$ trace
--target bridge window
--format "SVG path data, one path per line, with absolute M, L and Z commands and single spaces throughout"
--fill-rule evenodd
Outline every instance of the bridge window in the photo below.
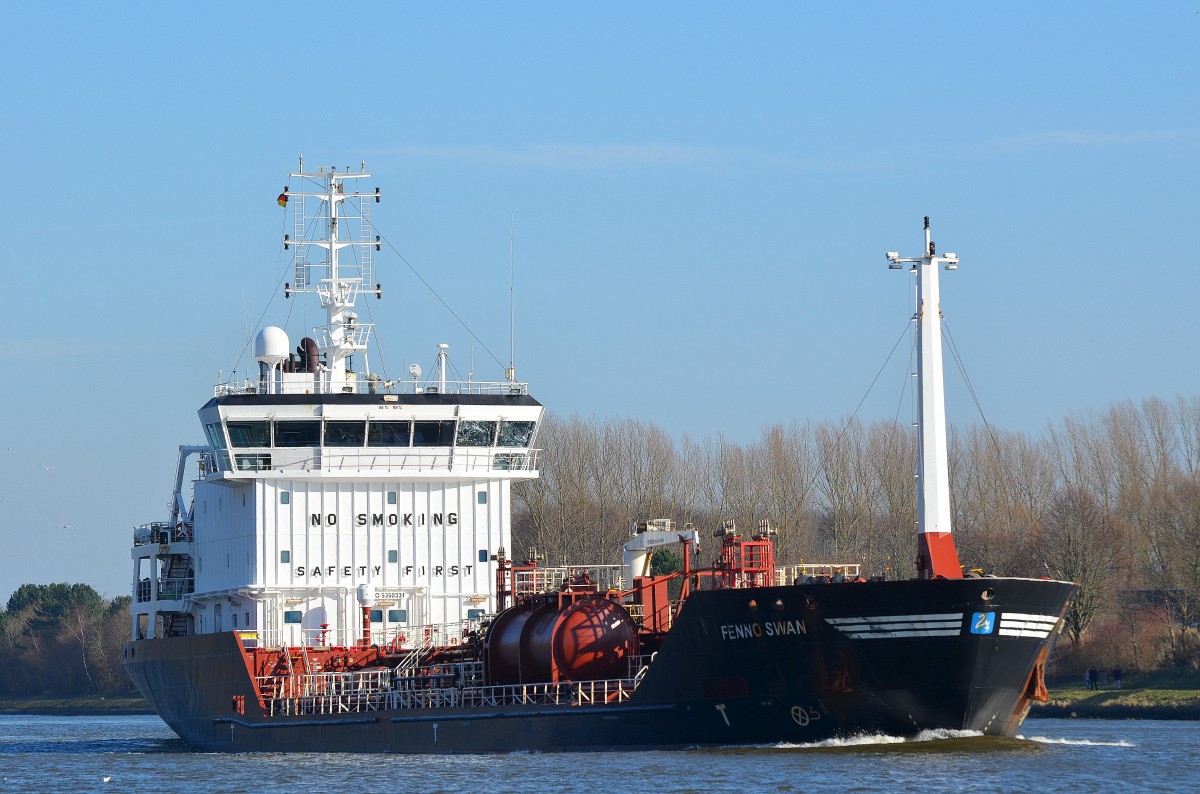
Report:
M 388 609 L 388 623 L 394 623 L 407 622 L 407 610 L 403 609 Z
M 436 446 L 447 447 L 452 446 L 454 438 L 454 430 L 455 422 L 451 420 L 441 421 L 414 421 L 413 440 L 413 446 Z
M 287 624 L 302 624 L 302 612 L 297 610 L 288 610 L 283 613 L 284 623 Z
M 269 421 L 229 421 L 227 425 L 231 447 L 238 448 L 267 447 L 271 446 Z
M 326 421 L 325 426 L 325 446 L 362 447 L 364 442 L 366 430 L 366 423 L 362 421 Z
M 243 471 L 263 471 L 272 469 L 271 455 L 267 454 L 239 454 L 235 455 L 236 470 Z
M 526 447 L 530 444 L 536 423 L 532 421 L 501 421 L 497 446 L 504 447 Z
M 475 421 L 463 420 L 459 422 L 456 440 L 456 445 L 464 447 L 483 447 L 492 445 L 495 436 L 497 421 Z
M 368 446 L 401 446 L 406 447 L 410 445 L 411 437 L 411 421 L 397 421 L 377 422 L 372 421 L 369 426 L 368 441 Z
M 218 449 L 222 450 L 226 449 L 226 442 L 224 432 L 222 428 L 219 424 L 207 424 L 205 427 L 206 434 L 212 446 Z
M 316 447 L 320 445 L 321 427 L 321 422 L 314 420 L 301 420 L 297 421 L 275 421 L 275 429 L 274 447 Z
M 369 617 L 371 623 L 382 623 L 383 619 L 383 613 L 382 609 L 371 609 Z

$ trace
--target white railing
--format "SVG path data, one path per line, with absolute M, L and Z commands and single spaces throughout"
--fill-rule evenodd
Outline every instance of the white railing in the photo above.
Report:
M 189 576 L 169 578 L 164 577 L 157 579 L 157 599 L 162 600 L 179 600 L 194 591 L 194 578 Z
M 392 673 L 389 669 L 375 669 L 361 672 L 300 674 L 288 676 L 269 676 L 255 678 L 259 693 L 270 715 L 325 714 L 376 711 L 386 707 Z
M 370 376 L 355 378 L 337 386 L 337 393 L 372 394 L 459 394 L 521 396 L 529 393 L 528 383 L 504 381 L 500 382 L 470 381 L 446 381 L 443 391 L 441 384 L 419 384 L 407 379 L 397 380 L 377 380 Z M 240 379 L 217 383 L 214 387 L 214 396 L 274 393 L 275 385 L 255 379 Z M 317 394 L 323 384 L 314 376 L 312 388 Z M 289 389 L 294 384 L 288 384 Z
M 839 581 L 856 579 L 860 576 L 861 564 L 843 564 L 823 563 L 821 564 L 801 564 L 776 568 L 776 582 L 783 585 L 799 584 L 804 583 L 808 580 L 822 579 L 830 581 Z
M 154 544 L 159 545 L 176 542 L 190 542 L 192 538 L 191 524 L 183 522 L 173 525 L 168 522 L 152 522 L 134 528 L 134 546 Z
M 391 671 L 371 671 L 359 673 L 336 673 L 270 677 L 260 677 L 255 680 L 268 716 L 285 716 L 352 713 L 365 711 L 548 705 L 585 707 L 627 702 L 635 691 L 641 679 L 625 679 L 467 687 L 393 688 Z
M 356 672 L 291 674 L 284 676 L 263 676 L 255 679 L 262 704 L 269 715 L 338 714 L 364 711 L 547 705 L 584 707 L 625 702 L 633 695 L 656 657 L 652 654 L 630 657 L 628 678 L 588 681 L 546 682 L 484 686 L 482 662 L 443 663 L 430 668 L 411 669 L 403 662 L 392 669 L 380 667 Z M 412 650 L 409 658 L 419 658 L 424 655 L 418 650 Z M 448 624 L 445 629 L 452 631 L 456 624 Z
M 583 706 L 625 702 L 631 697 L 637 686 L 637 682 L 631 679 L 609 679 L 609 680 L 507 685 L 463 689 L 461 693 L 461 704 L 468 707 L 524 705 L 562 705 Z
M 587 573 L 600 592 L 619 591 L 624 590 L 623 565 L 587 565 L 583 566 L 543 567 L 514 571 L 514 590 L 517 598 L 548 592 L 556 589 L 569 580 Z
M 389 652 L 426 649 L 434 647 L 452 647 L 469 641 L 469 635 L 480 630 L 479 620 L 464 620 L 459 622 L 371 630 L 365 639 L 361 628 L 345 629 L 332 629 L 324 628 L 291 630 L 241 630 L 239 634 L 244 643 L 253 643 L 260 647 L 276 648 L 291 644 L 298 636 L 302 647 L 359 647 L 375 645 Z
M 538 469 L 539 449 L 505 450 L 493 448 L 424 448 L 410 447 L 324 448 L 314 455 L 312 448 L 265 448 L 237 448 L 219 451 L 221 470 L 233 475 L 279 470 L 298 471 L 377 472 L 406 471 L 410 472 L 467 473 L 505 471 L 533 472 Z

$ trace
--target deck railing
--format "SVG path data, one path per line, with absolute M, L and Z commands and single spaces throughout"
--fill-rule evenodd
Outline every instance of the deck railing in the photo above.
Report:
M 264 448 L 219 450 L 220 469 L 232 475 L 277 470 L 297 471 L 376 472 L 403 471 L 407 472 L 472 473 L 503 471 L 533 472 L 538 469 L 540 449 L 507 450 L 492 448 L 428 448 L 404 447 L 325 448 L 316 453 L 310 448 Z
M 590 577 L 601 593 L 612 591 L 621 591 L 626 586 L 623 577 L 624 565 L 581 565 L 577 566 L 542 567 L 514 570 L 514 587 L 516 599 L 557 589 L 566 582 L 585 573 Z
M 295 631 L 284 630 L 244 630 L 240 632 L 242 643 L 248 647 L 276 648 L 294 644 L 298 638 L 301 646 L 310 648 L 325 647 L 357 647 L 374 645 L 390 652 L 427 649 L 433 647 L 451 647 L 468 642 L 473 633 L 479 631 L 479 620 L 468 619 L 449 623 L 412 626 L 398 626 L 385 629 L 372 629 L 365 637 L 361 629 L 299 628 Z
M 345 394 L 379 395 L 392 394 L 453 394 L 517 396 L 529 394 L 528 383 L 509 381 L 492 382 L 484 381 L 447 381 L 443 383 L 415 383 L 410 380 L 384 380 L 369 376 L 350 380 L 338 386 L 336 393 Z M 278 384 L 269 383 L 256 379 L 240 379 L 217 383 L 214 387 L 214 396 L 257 394 L 289 394 L 320 393 L 324 385 L 317 377 L 302 382 L 298 379 Z
M 845 564 L 824 563 L 820 564 L 801 564 L 776 568 L 776 582 L 783 585 L 800 584 L 812 580 L 821 579 L 829 581 L 841 581 L 859 578 L 861 568 L 861 564 Z
M 390 670 L 373 670 L 353 673 L 325 673 L 287 676 L 259 677 L 256 681 L 264 709 L 269 716 L 285 716 L 350 713 L 367 711 L 548 705 L 584 707 L 626 702 L 632 696 L 642 678 L 484 686 L 406 686 L 404 678 L 396 678 Z

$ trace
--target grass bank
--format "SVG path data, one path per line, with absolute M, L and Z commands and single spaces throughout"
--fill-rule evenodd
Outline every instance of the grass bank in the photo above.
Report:
M 0 698 L 0 714 L 54 715 L 67 716 L 141 714 L 151 714 L 152 712 L 145 700 L 137 695 L 118 695 L 100 696 L 95 695 L 63 697 L 43 696 L 23 698 Z
M 1192 671 L 1164 670 L 1141 674 L 1127 675 L 1122 683 L 1122 689 L 1108 688 L 1095 691 L 1085 689 L 1082 682 L 1050 682 L 1050 702 L 1043 704 L 1034 704 L 1030 717 L 1065 717 L 1121 719 L 1181 719 L 1200 720 L 1200 672 Z

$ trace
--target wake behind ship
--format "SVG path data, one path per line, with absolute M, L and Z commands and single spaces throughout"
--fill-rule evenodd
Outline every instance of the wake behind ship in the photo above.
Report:
M 449 381 L 445 345 L 428 377 L 414 364 L 405 378 L 389 379 L 372 368 L 368 346 L 375 329 L 354 311 L 360 298 L 382 296 L 372 258 L 383 244 L 370 215 L 381 191 L 356 189 L 371 175 L 323 168 L 305 172 L 303 162 L 277 201 L 294 215 L 283 245 L 295 255 L 285 297 L 315 295 L 326 320 L 294 348 L 283 328 L 263 327 L 254 341 L 259 377 L 220 384 L 199 413 L 207 444 L 180 447 L 170 516 L 136 529 L 133 550 L 133 636 L 124 649 L 124 667 L 153 708 L 187 743 L 200 750 L 434 753 L 672 748 L 813 741 L 861 732 L 907 735 L 938 727 L 1012 736 L 1034 699 L 1045 698 L 1043 671 L 1078 586 L 1051 580 L 963 576 L 951 535 L 942 395 L 940 321 L 937 266 L 957 267 L 957 256 L 936 254 L 926 221 L 925 249 L 917 259 L 888 255 L 894 269 L 911 262 L 919 287 L 916 319 L 920 336 L 919 578 L 903 582 L 870 577 L 855 564 L 783 564 L 775 559 L 774 532 L 766 521 L 745 533 L 729 520 L 709 533 L 717 549 L 708 565 L 700 563 L 700 531 L 662 518 L 633 527 L 621 565 L 548 566 L 511 559 L 511 483 L 538 476 L 537 432 L 544 410 L 510 368 L 498 382 Z M 683 571 L 665 576 L 650 575 L 650 557 L 664 547 L 681 552 Z

